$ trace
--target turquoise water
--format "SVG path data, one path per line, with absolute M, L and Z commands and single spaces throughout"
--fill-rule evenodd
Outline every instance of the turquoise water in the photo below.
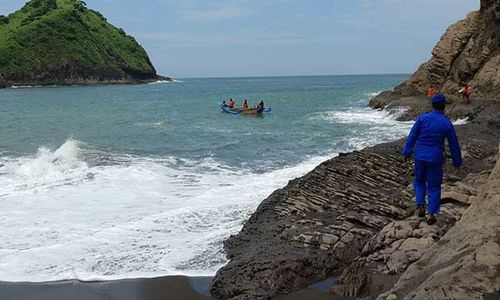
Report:
M 0 90 L 0 204 L 0 226 L 4 228 L 0 242 L 0 280 L 35 281 L 74 278 L 117 278 L 174 274 L 211 275 L 225 262 L 221 241 L 240 229 L 243 222 L 263 198 L 295 177 L 303 175 L 320 162 L 337 154 L 401 137 L 407 132 L 409 124 L 396 122 L 393 117 L 367 108 L 368 100 L 380 91 L 389 89 L 406 79 L 408 75 L 372 75 L 368 76 L 334 76 L 186 79 L 178 82 L 131 86 L 47 87 Z M 216 103 L 235 98 L 240 105 L 247 98 L 253 106 L 262 99 L 273 112 L 259 116 L 222 114 Z
M 70 137 L 107 151 L 149 156 L 154 155 L 196 159 L 210 157 L 232 165 L 253 162 L 266 165 L 297 163 L 308 156 L 338 150 L 347 150 L 350 146 L 345 137 L 357 133 L 364 126 L 354 126 L 350 123 L 333 125 L 328 120 L 328 113 L 354 108 L 364 108 L 371 93 L 386 89 L 402 81 L 406 76 L 392 75 L 384 76 L 281 77 L 265 78 L 189 79 L 180 83 L 134 86 L 62 87 L 55 88 L 13 89 L 0 91 L 2 137 L 0 144 L 2 151 L 16 155 L 32 154 L 42 145 L 56 148 Z M 257 100 L 263 100 L 273 109 L 273 113 L 262 117 L 246 116 L 233 116 L 220 113 L 215 104 L 230 97 L 241 99 L 249 99 L 251 104 L 257 104 Z

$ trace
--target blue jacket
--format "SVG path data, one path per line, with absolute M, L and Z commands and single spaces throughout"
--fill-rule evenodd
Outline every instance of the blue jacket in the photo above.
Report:
M 453 125 L 443 112 L 435 110 L 434 111 L 420 115 L 411 130 L 403 150 L 403 154 L 406 158 L 411 156 L 415 147 L 415 160 L 425 161 L 431 163 L 444 163 L 444 140 L 447 138 L 454 166 L 461 166 L 462 163 L 461 152 L 455 130 Z

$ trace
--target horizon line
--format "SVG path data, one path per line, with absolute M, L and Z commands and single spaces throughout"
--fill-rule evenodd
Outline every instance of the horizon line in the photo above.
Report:
M 184 77 L 166 76 L 174 79 L 218 79 L 241 78 L 261 78 L 284 77 L 313 77 L 348 76 L 369 76 L 392 75 L 409 75 L 414 73 L 410 72 L 408 73 L 361 73 L 339 74 L 319 74 L 313 75 L 315 74 L 300 75 L 296 74 L 288 75 L 232 75 L 210 76 L 182 76 Z M 164 74 L 159 76 L 165 76 Z

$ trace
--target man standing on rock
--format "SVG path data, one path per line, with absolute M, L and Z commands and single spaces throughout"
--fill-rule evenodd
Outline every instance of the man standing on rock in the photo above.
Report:
M 443 176 L 444 152 L 444 140 L 447 139 L 452 157 L 453 165 L 457 168 L 462 165 L 461 151 L 453 124 L 450 121 L 444 114 L 446 102 L 446 97 L 442 94 L 437 94 L 430 98 L 434 111 L 420 115 L 411 130 L 403 150 L 403 154 L 408 162 L 411 158 L 414 147 L 415 149 L 415 177 L 414 186 L 416 197 L 416 201 L 419 217 L 425 217 L 425 195 L 428 194 L 428 214 L 427 223 L 432 226 L 436 221 L 436 217 L 440 212 L 441 187 Z

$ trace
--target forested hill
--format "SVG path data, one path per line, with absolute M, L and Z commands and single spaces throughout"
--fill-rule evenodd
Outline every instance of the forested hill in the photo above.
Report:
M 134 38 L 126 34 L 123 29 L 115 27 L 107 22 L 106 18 L 98 12 L 87 8 L 85 2 L 78 0 L 30 0 L 21 9 L 7 16 L 0 16 L 0 86 L 21 85 L 114 83 L 138 83 L 152 81 L 160 79 L 169 79 L 158 76 L 146 52 L 137 42 Z

